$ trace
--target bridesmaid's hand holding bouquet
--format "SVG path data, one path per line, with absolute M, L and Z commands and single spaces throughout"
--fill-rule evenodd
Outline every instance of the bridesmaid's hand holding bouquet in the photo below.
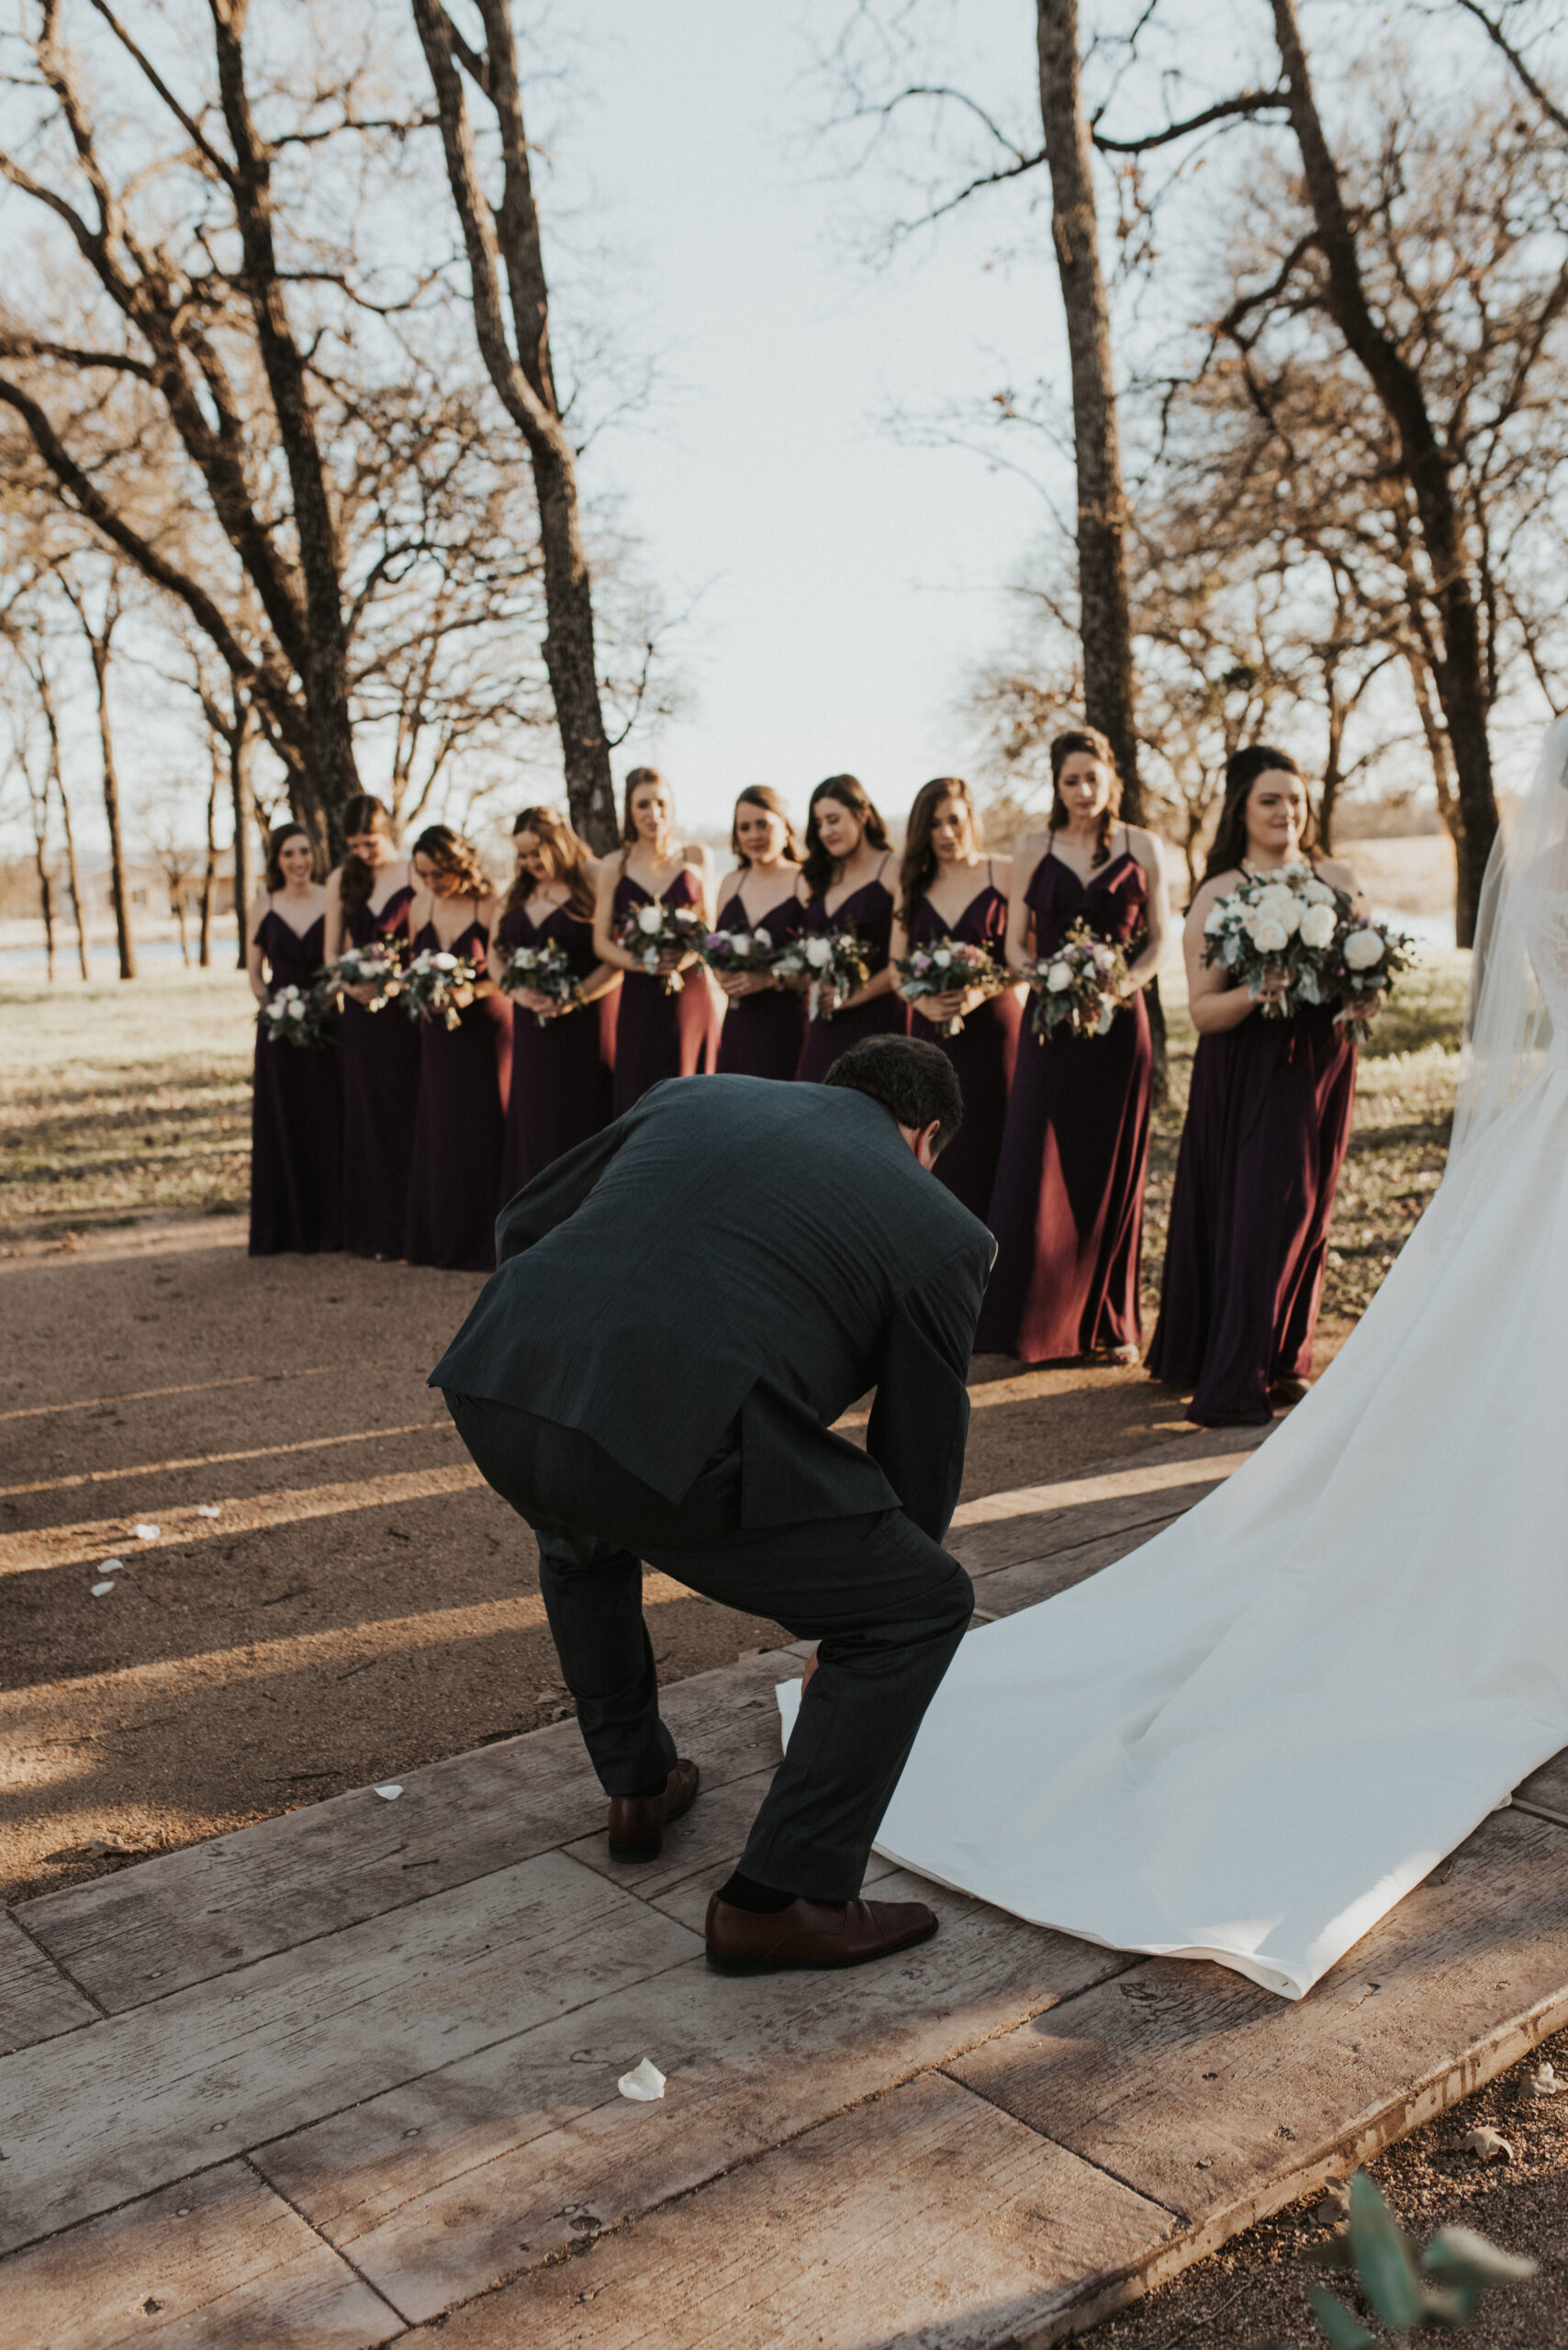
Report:
M 286 1043 L 297 1046 L 315 1046 L 332 1040 L 329 1022 L 334 990 L 327 975 L 307 991 L 293 984 L 285 985 L 270 994 L 260 1009 L 261 1025 L 269 1044 Z
M 478 974 L 473 963 L 443 950 L 426 950 L 412 958 L 403 974 L 400 999 L 407 1015 L 414 1021 L 440 1015 L 450 1031 L 459 1028 L 461 1012 L 473 999 L 473 991 Z
M 377 940 L 364 946 L 352 946 L 343 950 L 326 975 L 332 990 L 346 991 L 371 1012 L 378 1012 L 400 991 L 401 966 L 399 954 L 393 942 Z
M 1266 1019 L 1293 1017 L 1299 1005 L 1338 1003 L 1338 1020 L 1363 1036 L 1395 976 L 1415 959 L 1412 940 L 1357 913 L 1351 897 L 1304 866 L 1291 866 L 1273 873 L 1250 875 L 1213 906 L 1205 922 L 1204 960 L 1223 968 L 1235 986 L 1246 986 Z
M 538 1027 L 543 1028 L 563 1012 L 575 1007 L 581 1001 L 577 980 L 572 972 L 566 949 L 557 941 L 546 940 L 539 945 L 516 947 L 502 970 L 498 983 L 504 992 L 520 996 L 534 1014 Z M 527 1002 L 531 994 L 547 1000 L 543 1007 Z
M 945 936 L 931 944 L 915 946 L 896 963 L 900 994 L 913 1004 L 927 999 L 956 999 L 957 1007 L 928 1013 L 941 1034 L 951 1036 L 961 1033 L 968 1012 L 1012 985 L 1011 975 L 1000 967 L 983 946 Z
M 733 1000 L 778 985 L 772 967 L 778 946 L 767 930 L 732 929 L 708 932 L 701 946 L 701 957 L 727 997 Z
M 772 968 L 779 978 L 806 992 L 808 1019 L 829 1019 L 869 977 L 868 968 L 853 924 L 846 923 L 842 929 L 805 933 L 790 942 L 777 956 Z
M 1103 1036 L 1109 1032 L 1128 986 L 1128 968 L 1123 948 L 1096 936 L 1081 918 L 1073 924 L 1057 952 L 1039 959 L 1028 979 L 1036 997 L 1032 1024 L 1036 1035 L 1046 1039 L 1059 1027 L 1081 1038 Z
M 666 993 L 681 993 L 685 985 L 681 966 L 700 953 L 706 932 L 705 919 L 699 908 L 689 906 L 668 906 L 658 901 L 632 907 L 616 934 L 616 944 L 633 958 L 636 969 L 661 979 Z

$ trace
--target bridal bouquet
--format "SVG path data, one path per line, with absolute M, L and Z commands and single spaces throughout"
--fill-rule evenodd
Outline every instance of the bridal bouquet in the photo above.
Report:
M 474 963 L 445 951 L 426 950 L 412 958 L 402 974 L 400 999 L 407 1015 L 415 1021 L 440 1014 L 450 1031 L 459 1027 L 462 1011 L 454 999 L 461 989 L 472 986 L 479 976 Z
M 376 1013 L 401 991 L 401 959 L 396 944 L 379 939 L 367 946 L 346 947 L 325 975 L 333 990 L 364 985 L 376 990 L 367 1009 Z
M 1083 1038 L 1106 1035 L 1122 1003 L 1128 975 L 1125 950 L 1095 935 L 1082 918 L 1074 923 L 1055 953 L 1037 961 L 1030 983 L 1036 996 L 1032 1024 L 1035 1034 L 1044 1039 L 1064 1025 L 1069 1035 Z
M 1396 976 L 1417 961 L 1416 943 L 1410 936 L 1376 921 L 1358 919 L 1343 893 L 1337 893 L 1341 901 L 1341 917 L 1327 968 L 1327 992 L 1338 998 L 1339 1007 L 1335 1018 L 1360 1041 L 1365 1041 L 1378 1005 L 1372 1000 L 1388 995 Z
M 852 924 L 846 924 L 842 929 L 803 934 L 790 942 L 777 955 L 772 968 L 779 977 L 806 982 L 808 1019 L 830 1019 L 846 998 L 866 982 L 869 975 L 865 957 Z
M 260 1009 L 261 1025 L 269 1044 L 286 1043 L 297 1046 L 315 1046 L 330 1041 L 331 1032 L 329 1024 L 332 990 L 321 980 L 307 990 L 289 983 L 273 992 Z
M 709 968 L 718 976 L 770 975 L 777 944 L 767 930 L 736 929 L 710 931 L 702 941 L 700 953 Z
M 1257 998 L 1270 979 L 1282 981 L 1279 996 L 1262 1004 L 1264 1017 L 1291 1018 L 1300 1004 L 1340 1003 L 1339 1020 L 1364 1035 L 1372 1015 L 1366 1000 L 1387 990 L 1395 974 L 1413 960 L 1413 941 L 1356 913 L 1350 897 L 1304 866 L 1291 866 L 1271 874 L 1249 876 L 1214 905 L 1204 923 L 1204 958 Z
M 529 990 L 543 994 L 566 1008 L 579 1002 L 577 979 L 572 971 L 566 948 L 556 940 L 545 940 L 536 945 L 515 947 L 501 973 L 498 984 L 504 992 L 512 993 Z M 543 1028 L 550 1024 L 551 1014 L 535 1013 L 536 1024 Z
M 660 971 L 660 959 L 666 955 L 680 956 L 702 947 L 706 933 L 705 918 L 698 907 L 668 906 L 660 901 L 651 901 L 631 908 L 616 934 L 616 943 L 634 958 L 635 968 L 660 979 L 666 994 L 679 993 L 684 989 L 684 976 L 678 967 Z
M 1012 985 L 1011 975 L 998 964 L 984 946 L 944 936 L 931 944 L 915 946 L 896 963 L 901 995 L 913 1002 L 928 996 L 981 989 L 988 999 Z M 965 1026 L 963 1014 L 944 1020 L 939 1034 L 958 1035 Z

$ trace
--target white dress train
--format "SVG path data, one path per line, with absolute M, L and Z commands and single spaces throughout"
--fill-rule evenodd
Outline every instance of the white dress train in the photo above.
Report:
M 1568 1742 L 1568 913 L 1554 895 L 1530 946 L 1561 1045 L 1444 1182 L 1362 1321 L 1320 1383 L 1226 1484 L 1157 1539 L 1075 1588 L 969 1635 L 929 1710 L 877 1842 L 888 1858 L 1033 1921 L 1130 1952 L 1214 1960 L 1288 1998 L 1298 1998 L 1524 1779 Z M 799 1698 L 793 1683 L 779 1693 L 789 1724 Z

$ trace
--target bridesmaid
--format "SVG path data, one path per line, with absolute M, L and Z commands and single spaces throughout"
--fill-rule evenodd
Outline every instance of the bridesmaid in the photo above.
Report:
M 488 969 L 498 985 L 513 948 L 550 942 L 562 946 L 577 982 L 576 1002 L 566 1004 L 537 990 L 522 990 L 513 995 L 512 1069 L 501 1170 L 501 1199 L 508 1200 L 556 1158 L 601 1130 L 610 1120 L 615 1024 L 622 977 L 595 953 L 592 932 L 598 865 L 565 818 L 551 806 L 525 807 L 512 828 L 518 871 L 490 944 Z
M 780 797 L 768 786 L 755 786 L 742 792 L 735 802 L 731 845 L 736 867 L 720 888 L 716 929 L 766 932 L 778 947 L 799 934 L 804 912 L 800 869 L 803 854 Z M 717 983 L 729 1001 L 719 1041 L 718 1072 L 793 1080 L 799 1064 L 805 1033 L 801 994 L 768 974 L 719 975 Z
M 894 903 L 886 878 L 893 858 L 885 824 L 857 778 L 846 775 L 828 778 L 814 789 L 809 806 L 803 877 L 809 894 L 803 920 L 804 932 L 823 934 L 851 925 L 865 956 L 868 977 L 832 1015 L 809 1021 L 798 1076 L 819 1082 L 843 1053 L 867 1035 L 908 1033 L 908 1008 L 897 994 L 890 956 Z
M 600 961 L 624 972 L 614 1043 L 613 1113 L 619 1118 L 652 1086 L 669 1077 L 710 1072 L 714 1065 L 721 1002 L 695 952 L 679 958 L 685 984 L 679 992 L 666 992 L 661 978 L 634 968 L 632 956 L 615 943 L 615 933 L 633 907 L 655 902 L 695 907 L 709 924 L 709 852 L 700 845 L 681 845 L 675 835 L 672 794 L 658 770 L 639 767 L 626 777 L 620 855 L 603 861 L 598 878 L 593 944 Z
M 1188 913 L 1183 938 L 1193 1023 L 1199 1036 L 1173 1192 L 1159 1314 L 1148 1364 L 1159 1380 L 1196 1390 L 1186 1416 L 1204 1426 L 1262 1425 L 1271 1418 L 1271 1402 L 1295 1403 L 1306 1391 L 1336 1185 L 1350 1134 L 1356 1070 L 1356 1046 L 1329 1006 L 1301 1006 L 1290 1019 L 1265 1018 L 1258 1001 L 1203 960 L 1204 923 L 1214 903 L 1248 875 L 1309 861 L 1313 836 L 1305 787 L 1294 760 L 1260 744 L 1236 753 L 1227 763 L 1225 801 L 1204 878 Z M 1360 901 L 1359 884 L 1348 865 L 1322 857 L 1310 860 L 1323 878 Z
M 1121 784 L 1110 744 L 1098 729 L 1064 732 L 1049 747 L 1054 797 L 1044 832 L 1025 837 L 1015 856 L 1007 929 L 1007 959 L 1023 970 L 1060 945 L 1076 922 L 1128 952 L 1128 996 L 1103 1037 L 1082 1038 L 1059 1030 L 1045 1040 L 1027 1026 L 1021 1040 L 989 1219 L 999 1249 L 976 1335 L 976 1350 L 1010 1354 L 1026 1362 L 1081 1359 L 1101 1351 L 1124 1366 L 1137 1361 L 1140 1335 L 1139 1271 L 1152 1080 L 1150 1031 L 1142 989 L 1159 969 L 1168 934 L 1168 903 L 1159 847 L 1151 833 L 1119 822 Z
M 330 1251 L 342 1247 L 342 1097 L 341 1070 L 336 1043 L 303 1047 L 270 1041 L 258 1024 L 253 1082 L 250 1255 Z M 326 892 L 317 880 L 314 845 L 304 827 L 289 822 L 269 834 L 264 890 L 252 904 L 247 926 L 249 978 L 258 1005 L 286 985 L 310 990 L 322 966 Z
M 373 989 L 358 986 L 342 991 L 343 1147 L 342 1245 L 346 1250 L 365 1257 L 397 1259 L 402 1255 L 420 1060 L 420 1031 L 392 1005 L 372 1014 Z M 415 886 L 412 867 L 398 851 L 389 812 L 378 799 L 365 793 L 351 799 L 344 809 L 345 859 L 326 884 L 324 960 L 333 963 L 345 947 L 384 943 L 407 946 Z
M 890 950 L 895 964 L 914 946 L 928 946 L 945 937 L 986 948 L 997 963 L 1003 963 L 1011 860 L 986 857 L 978 845 L 978 816 L 969 785 L 958 778 L 938 778 L 921 789 L 910 813 L 900 875 L 898 908 Z M 936 1162 L 935 1174 L 973 1214 L 985 1220 L 997 1169 L 1023 1015 L 1022 990 L 1014 987 L 989 999 L 973 988 L 920 999 L 912 1005 L 911 1035 L 937 1045 L 953 1063 L 964 1096 L 964 1125 Z M 965 1024 L 956 1035 L 943 1033 L 943 1023 L 960 1016 Z
M 440 1018 L 425 1019 L 404 1251 L 409 1262 L 483 1271 L 494 1269 L 494 1223 L 501 1203 L 500 1175 L 512 1038 L 511 1007 L 487 973 L 487 949 L 497 905 L 474 848 L 448 826 L 435 823 L 422 832 L 414 844 L 412 860 L 418 890 L 410 910 L 413 951 L 447 951 L 471 961 L 481 974 L 463 998 L 458 1027 L 450 1030 Z

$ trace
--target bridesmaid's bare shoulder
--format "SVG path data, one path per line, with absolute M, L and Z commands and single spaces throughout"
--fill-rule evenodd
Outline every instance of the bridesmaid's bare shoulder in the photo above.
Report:
M 1014 879 L 1029 875 L 1050 849 L 1054 837 L 1053 830 L 1043 821 L 1019 835 L 1014 844 L 1010 864 Z
M 1128 852 L 1145 867 L 1162 868 L 1163 852 L 1159 839 L 1152 831 L 1145 827 L 1130 824 L 1126 827 Z
M 1186 922 L 1189 928 L 1196 922 L 1201 923 L 1217 900 L 1238 885 L 1243 877 L 1238 868 L 1226 871 L 1204 881 L 1193 895 L 1186 913 Z
M 1361 884 L 1354 868 L 1342 859 L 1326 856 L 1320 856 L 1315 860 L 1317 874 L 1332 886 L 1354 897 L 1361 895 Z

